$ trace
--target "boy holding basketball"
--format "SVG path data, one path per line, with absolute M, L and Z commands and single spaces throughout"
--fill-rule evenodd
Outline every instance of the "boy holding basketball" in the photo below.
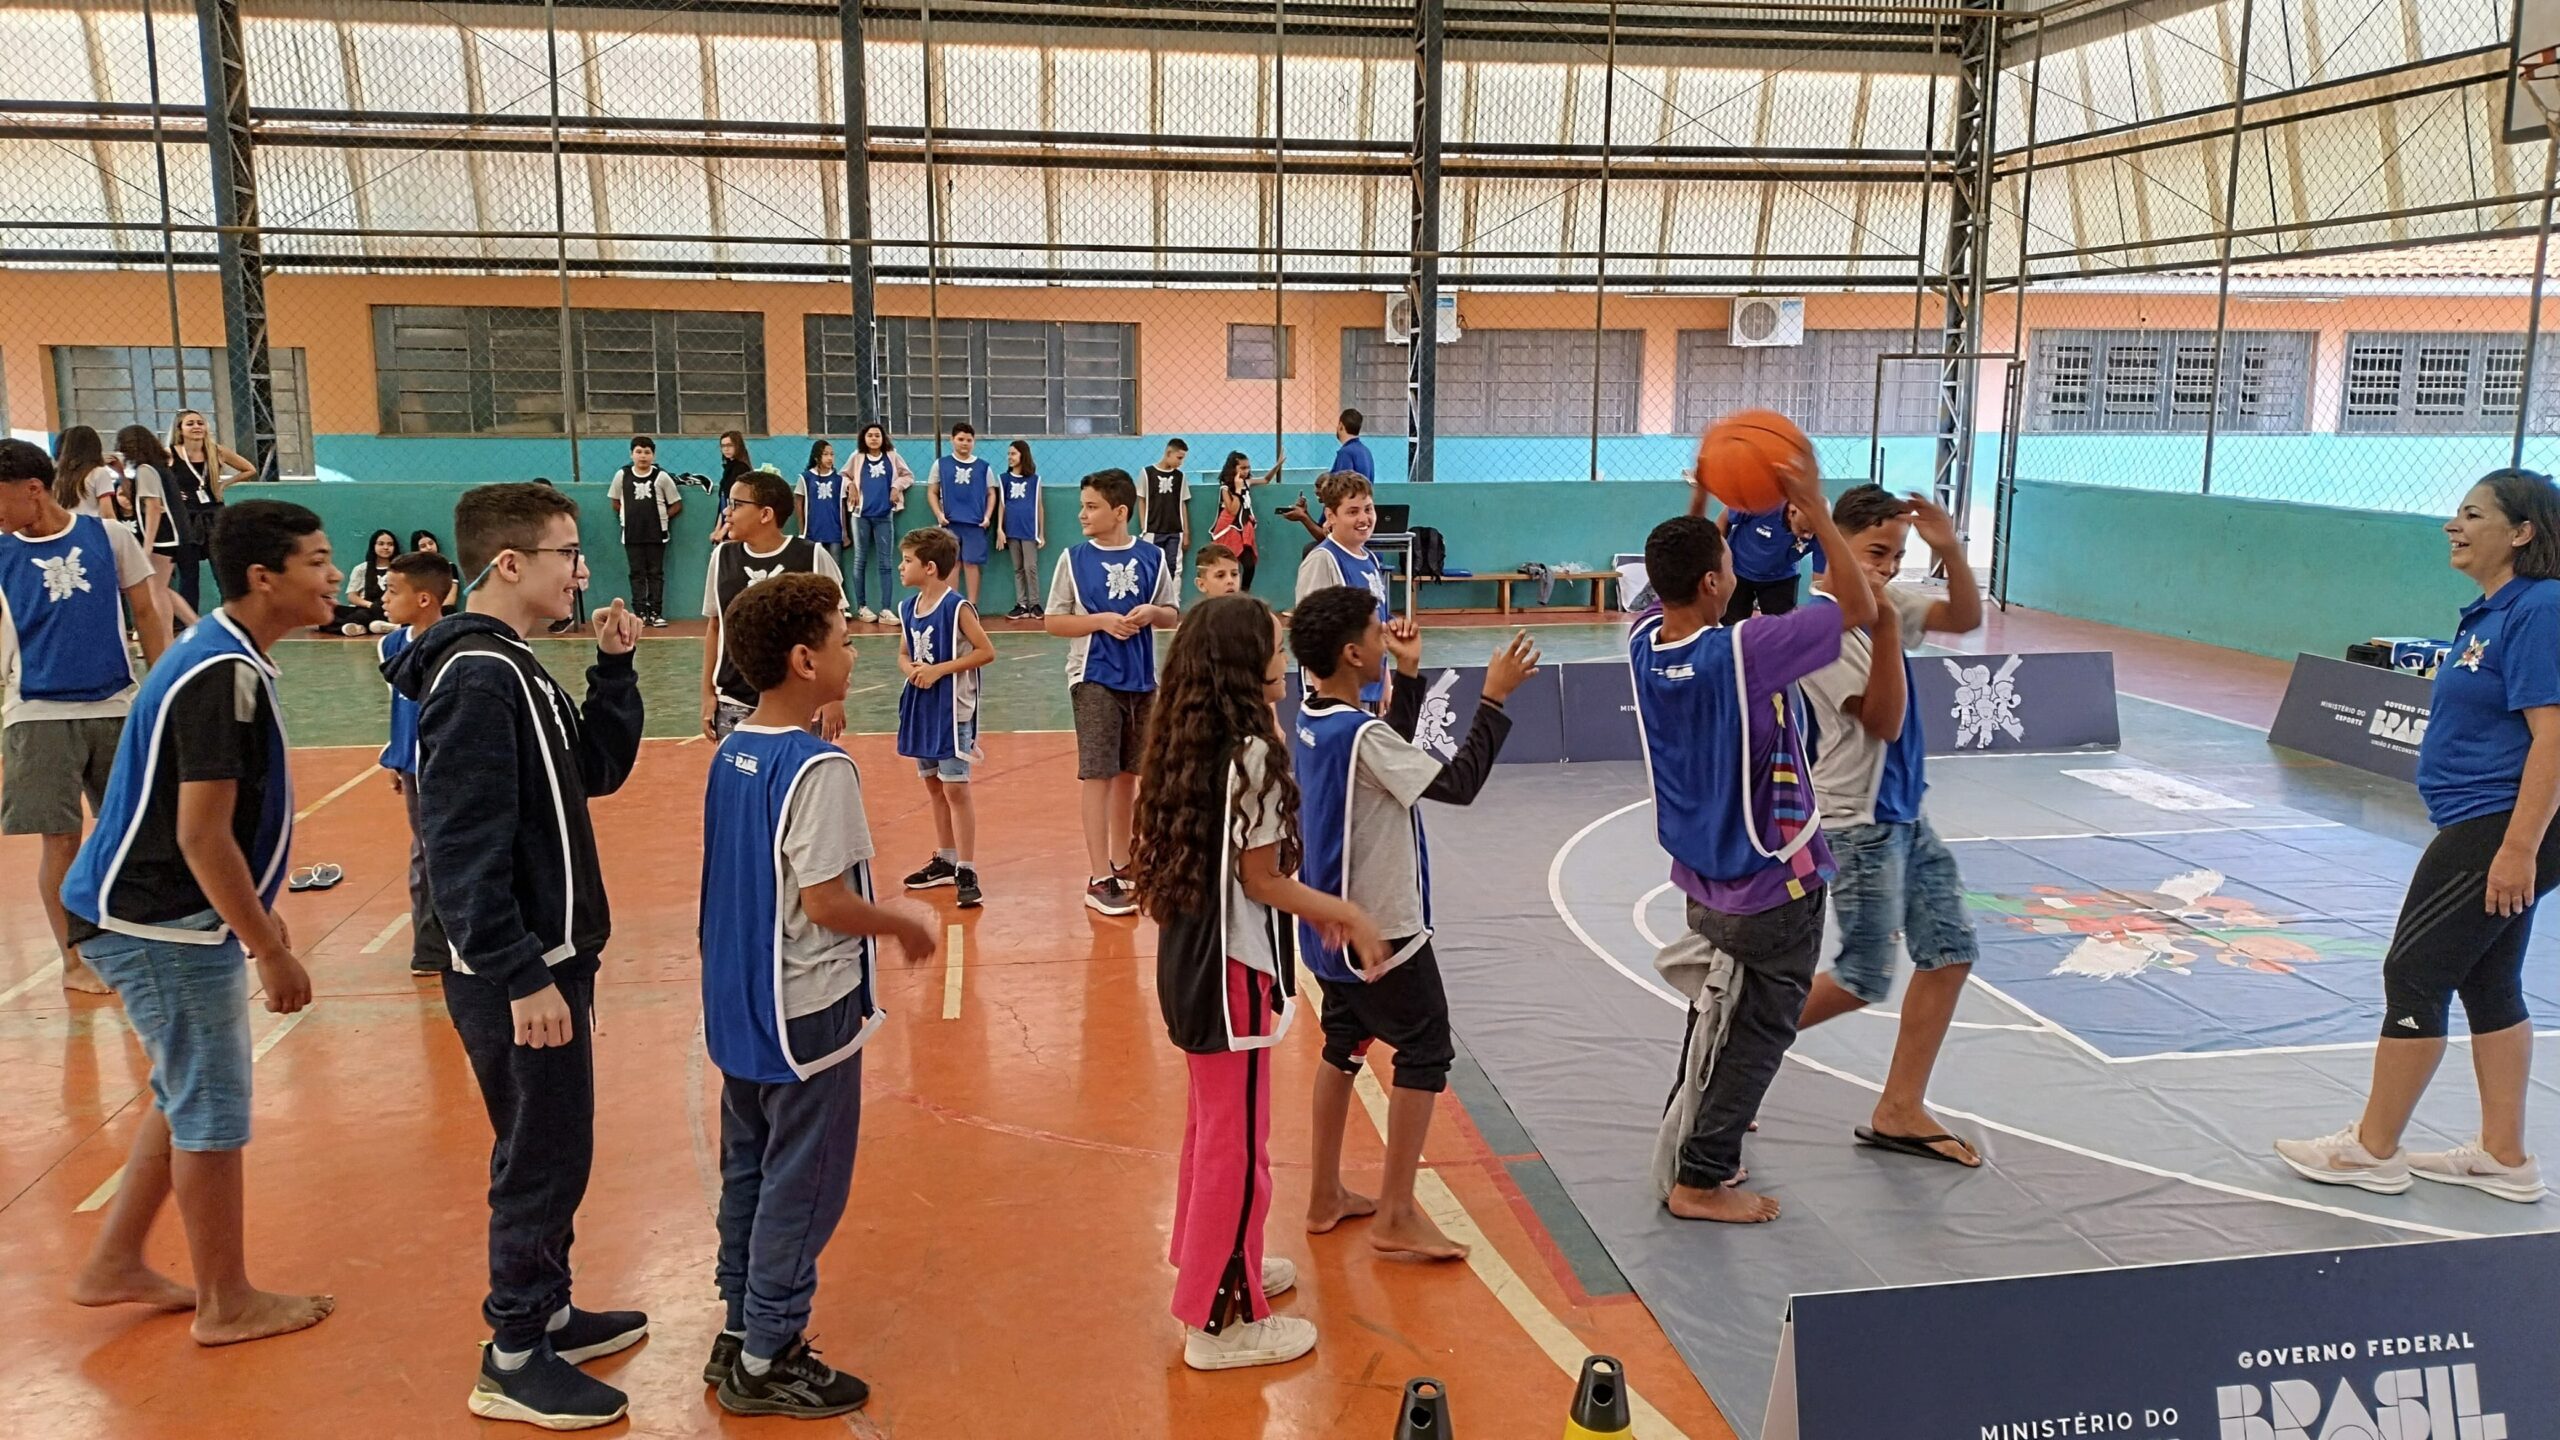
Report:
M 1671 857 L 1690 932 L 1738 962 L 1728 1029 L 1680 1152 L 1668 1206 L 1676 1217 L 1732 1223 L 1761 1223 L 1778 1217 L 1778 1201 L 1736 1188 L 1742 1139 L 1794 1038 L 1821 949 L 1825 893 L 1834 862 L 1820 835 L 1804 742 L 1787 690 L 1838 659 L 1844 632 L 1870 623 L 1876 606 L 1866 572 L 1851 566 L 1834 573 L 1832 603 L 1727 628 L 1719 625 L 1736 583 L 1721 529 L 1702 518 L 1703 498 L 1686 515 L 1657 525 L 1644 546 L 1648 574 L 1659 600 L 1636 618 L 1628 640 L 1638 717 L 1651 773 L 1660 843 Z M 1774 460 L 1756 446 L 1736 454 L 1715 430 L 1701 448 L 1696 478 L 1724 496 L 1741 480 L 1772 478 L 1832 553 L 1848 553 L 1823 502 L 1811 449 L 1789 425 Z

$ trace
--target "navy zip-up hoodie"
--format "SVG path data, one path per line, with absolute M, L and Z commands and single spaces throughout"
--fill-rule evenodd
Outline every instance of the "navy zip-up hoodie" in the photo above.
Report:
M 635 764 L 645 718 L 632 654 L 597 655 L 583 706 L 574 706 L 516 632 L 499 620 L 467 612 L 444 618 L 381 668 L 391 687 L 418 702 L 417 818 L 434 908 L 448 936 L 456 969 L 500 984 L 512 1000 L 535 994 L 561 977 L 592 975 L 611 932 L 609 908 L 588 811 L 589 798 L 617 791 Z

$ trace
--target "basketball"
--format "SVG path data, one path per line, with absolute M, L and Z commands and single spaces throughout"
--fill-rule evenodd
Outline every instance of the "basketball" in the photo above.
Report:
M 1786 499 L 1782 478 L 1790 468 L 1813 464 L 1813 453 L 1805 434 L 1787 417 L 1766 408 L 1735 411 L 1716 421 L 1703 436 L 1697 460 L 1697 480 L 1724 505 L 1739 512 L 1760 513 L 1781 507 Z

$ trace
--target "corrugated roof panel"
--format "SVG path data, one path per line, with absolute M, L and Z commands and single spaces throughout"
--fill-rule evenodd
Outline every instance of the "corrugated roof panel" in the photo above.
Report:
M 2229 104 L 2238 74 L 2232 56 L 2238 40 L 2237 18 L 2211 8 L 2165 16 L 2135 29 L 2135 63 L 2148 72 L 2142 88 L 2145 115 L 2173 114 Z M 2265 32 L 2261 31 L 2253 48 L 2264 54 Z M 2278 7 L 2261 7 L 2260 14 L 2272 20 Z
M 1151 243 L 1154 208 L 1154 177 L 1130 172 L 1072 169 L 1057 173 L 1058 210 L 1056 218 L 1059 243 L 1070 250 L 1087 243 Z M 1075 254 L 1074 265 L 1097 272 L 1150 271 L 1155 265 L 1151 253 L 1111 254 L 1094 252 Z
M 866 102 L 872 126 L 909 126 L 917 124 L 923 112 L 922 46 L 910 40 L 887 40 L 867 37 L 862 47 L 865 62 Z
M 790 122 L 840 121 L 841 113 L 841 75 L 834 62 L 836 47 L 811 39 L 774 36 L 715 36 L 710 40 L 717 112 L 724 120 Z
M 959 250 L 948 252 L 951 264 L 975 266 L 1017 266 L 1047 264 L 1047 216 L 1041 172 L 971 165 L 948 168 L 943 214 L 944 236 L 950 240 L 995 243 L 1009 242 L 1021 248 L 997 251 Z M 1136 233 L 1119 238 L 1145 241 L 1142 215 L 1123 219 L 1137 221 Z
M 54 9 L 32 10 L 0 8 L 0 52 L 11 57 L 4 92 L 14 97 L 48 100 L 87 100 L 93 98 L 87 36 L 78 13 Z M 138 78 L 144 69 L 137 50 L 132 67 Z
M 1144 133 L 1152 131 L 1150 55 L 1146 52 L 1060 47 L 1053 49 L 1055 129 Z
M 1805 70 L 1776 74 L 1768 84 L 1765 135 L 1755 139 L 1752 126 L 1757 123 L 1750 111 L 1750 100 L 1735 105 L 1709 122 L 1726 143 L 1755 144 L 1785 148 L 1829 148 L 1847 145 L 1850 120 L 1856 113 L 1860 77 L 1853 73 Z M 1691 143 L 1709 143 L 1703 136 Z
M 572 53 L 563 34 L 563 111 L 567 113 L 699 119 L 706 114 L 701 46 L 694 35 L 634 29 L 628 31 L 592 30 L 584 33 L 584 56 L 573 79 L 568 69 Z
M 1000 128 L 1033 129 L 1042 127 L 1043 50 L 1030 46 L 973 45 L 946 49 L 938 80 L 942 124 L 951 128 Z
M 1157 122 L 1149 124 L 1140 110 L 1130 110 L 1132 122 L 1116 127 L 1142 132 L 1219 136 L 1257 136 L 1269 134 L 1267 57 L 1168 50 L 1160 58 L 1162 93 Z M 1144 94 L 1144 73 L 1138 77 L 1140 99 Z

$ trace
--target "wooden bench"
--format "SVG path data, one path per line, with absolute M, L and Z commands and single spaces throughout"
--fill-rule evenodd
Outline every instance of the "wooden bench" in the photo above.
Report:
M 1513 585 L 1533 582 L 1533 577 L 1521 571 L 1513 570 L 1441 577 L 1425 575 L 1418 577 L 1420 584 L 1491 584 L 1497 587 L 1497 613 L 1503 615 L 1514 614 Z M 1555 584 L 1589 583 L 1592 588 L 1590 608 L 1594 614 L 1606 614 L 1607 585 L 1620 578 L 1616 570 L 1588 570 L 1565 574 L 1553 574 L 1548 578 Z

